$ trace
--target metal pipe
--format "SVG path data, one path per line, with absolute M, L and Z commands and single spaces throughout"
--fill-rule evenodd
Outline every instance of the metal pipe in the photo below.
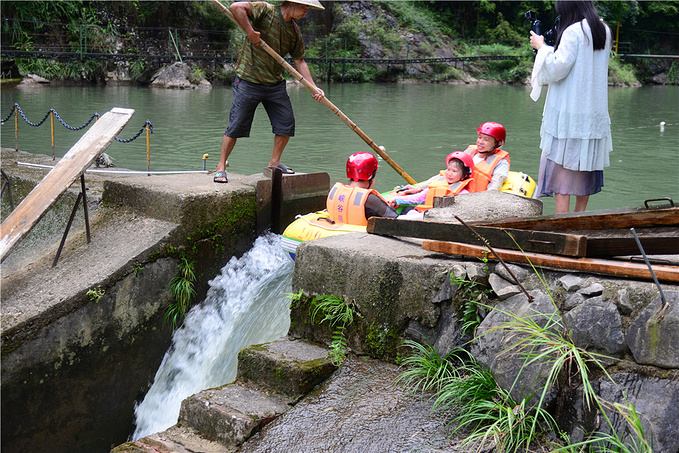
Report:
M 647 266 L 655 283 L 658 287 L 662 303 L 663 303 L 662 307 L 657 318 L 658 322 L 662 320 L 664 316 L 664 313 L 668 306 L 665 296 L 656 276 L 646 255 L 639 238 L 634 228 L 630 228 L 631 231 L 634 237 L 638 247 Z

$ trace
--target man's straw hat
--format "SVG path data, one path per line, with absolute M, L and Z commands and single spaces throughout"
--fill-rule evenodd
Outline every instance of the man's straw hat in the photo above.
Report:
M 324 10 L 325 9 L 321 4 L 319 0 L 286 0 L 288 1 L 301 4 L 306 5 L 312 8 L 320 10 Z

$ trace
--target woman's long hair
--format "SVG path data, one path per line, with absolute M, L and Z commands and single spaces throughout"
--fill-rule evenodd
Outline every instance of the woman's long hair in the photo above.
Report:
M 600 17 L 591 0 L 575 0 L 571 1 L 561 0 L 557 0 L 555 7 L 557 13 L 560 17 L 557 38 L 555 44 L 555 49 L 558 48 L 564 30 L 571 25 L 586 19 L 591 30 L 593 41 L 593 50 L 604 50 L 606 43 L 606 26 Z

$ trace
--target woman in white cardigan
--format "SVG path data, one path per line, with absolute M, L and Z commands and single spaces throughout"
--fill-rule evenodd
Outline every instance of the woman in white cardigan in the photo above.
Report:
M 535 101 L 539 98 L 542 85 L 549 85 L 545 102 L 540 135 L 542 152 L 536 196 L 555 196 L 556 214 L 569 212 L 571 194 L 576 197 L 574 212 L 585 211 L 590 196 L 601 191 L 603 184 L 603 168 L 609 166 L 609 153 L 613 150 L 608 109 L 608 65 L 611 46 L 611 33 L 609 28 L 600 18 L 591 1 L 566 1 L 558 0 L 555 7 L 560 19 L 555 47 L 545 45 L 544 37 L 531 32 L 530 44 L 537 52 L 533 69 L 531 98 Z

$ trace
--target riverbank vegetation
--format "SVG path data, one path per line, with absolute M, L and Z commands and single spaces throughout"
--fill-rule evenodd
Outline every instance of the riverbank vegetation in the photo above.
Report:
M 506 389 L 499 385 L 489 367 L 476 361 L 473 355 L 464 348 L 456 348 L 442 358 L 434 347 L 409 340 L 403 344 L 413 352 L 402 361 L 403 370 L 397 381 L 414 392 L 431 395 L 432 410 L 451 410 L 455 414 L 450 422 L 454 429 L 452 434 L 465 438 L 460 442 L 472 451 L 497 451 L 512 452 L 523 451 L 652 453 L 653 447 L 633 405 L 607 402 L 597 394 L 593 385 L 594 378 L 613 380 L 605 370 L 607 357 L 576 346 L 558 315 L 539 313 L 524 317 L 508 312 L 502 312 L 510 320 L 496 329 L 505 332 L 508 341 L 503 353 L 519 358 L 523 363 L 511 389 Z M 572 440 L 558 422 L 560 413 L 566 404 L 573 405 L 578 397 L 581 401 L 581 410 L 594 414 L 600 419 L 598 431 L 590 433 L 581 433 L 581 439 Z M 540 367 L 539 388 L 523 396 L 523 392 L 532 385 L 522 373 L 526 367 Z M 481 303 L 474 303 L 479 309 L 490 311 L 494 307 Z M 490 331 L 474 333 L 474 340 Z
M 533 55 L 528 43 L 530 24 L 524 13 L 534 10 L 547 30 L 554 23 L 554 1 L 394 1 L 378 0 L 370 2 L 325 2 L 326 11 L 313 11 L 300 21 L 307 46 L 307 58 L 347 58 L 393 60 L 432 58 L 503 57 L 497 60 L 414 62 L 397 64 L 360 61 L 334 64 L 318 60 L 310 66 L 317 79 L 348 82 L 394 82 L 406 79 L 437 82 L 487 82 L 521 84 L 529 77 Z M 141 55 L 145 54 L 182 56 L 201 53 L 235 56 L 243 35 L 209 2 L 175 1 L 168 2 L 76 1 L 5 1 L 0 4 L 4 20 L 2 26 L 3 47 L 37 52 L 58 48 L 63 52 Z M 678 54 L 679 48 L 676 38 L 679 28 L 679 1 L 610 1 L 595 1 L 602 16 L 619 38 L 618 54 Z M 102 59 L 73 58 L 69 60 L 17 58 L 18 69 L 23 75 L 31 73 L 53 80 L 104 83 L 122 68 L 130 83 L 146 83 L 160 65 L 150 59 L 136 58 L 125 61 L 106 61 Z M 610 83 L 620 85 L 644 83 L 678 83 L 679 65 L 669 59 L 611 58 Z M 191 62 L 210 81 L 228 81 L 232 76 L 232 66 Z

